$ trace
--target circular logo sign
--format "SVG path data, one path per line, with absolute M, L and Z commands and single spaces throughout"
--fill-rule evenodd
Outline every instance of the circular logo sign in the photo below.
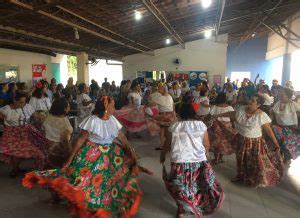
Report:
M 197 73 L 193 72 L 191 73 L 190 74 L 190 79 L 193 80 L 197 79 Z
M 207 73 L 200 73 L 199 75 L 199 79 L 202 80 L 206 80 L 207 75 L 205 74 Z

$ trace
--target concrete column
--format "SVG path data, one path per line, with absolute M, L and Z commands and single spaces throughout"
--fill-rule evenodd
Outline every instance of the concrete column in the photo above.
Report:
M 81 83 L 87 83 L 85 84 L 89 85 L 89 66 L 85 63 L 88 63 L 88 56 L 85 52 L 81 52 L 76 55 L 77 59 L 77 80 L 78 84 Z
M 283 86 L 284 86 L 286 82 L 290 80 L 291 68 L 291 55 L 292 54 L 288 53 L 283 56 L 283 61 L 282 78 L 282 82 L 281 82 Z

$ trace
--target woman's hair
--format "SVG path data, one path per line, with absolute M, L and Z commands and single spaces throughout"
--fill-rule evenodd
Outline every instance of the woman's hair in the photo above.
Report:
M 121 86 L 125 86 L 127 82 L 127 80 L 122 80 L 121 82 Z
M 195 118 L 196 112 L 193 106 L 193 100 L 194 102 L 193 96 L 191 91 L 187 91 L 189 92 L 186 92 L 182 99 L 182 103 L 180 107 L 178 112 L 182 120 L 183 119 L 191 119 Z
M 99 98 L 98 97 L 97 103 L 96 101 L 94 112 L 93 110 L 93 115 L 96 115 L 100 117 L 101 118 L 103 117 L 107 109 L 109 102 L 110 104 L 113 100 L 114 99 L 109 96 L 103 96 Z
M 13 93 L 16 85 L 13 81 L 13 83 L 9 83 L 8 85 L 8 89 L 7 93 Z
M 262 85 L 263 92 L 269 94 L 267 95 L 271 96 L 271 92 L 268 85 Z
M 286 94 L 289 99 L 291 99 L 293 95 L 293 91 L 291 89 L 284 87 L 283 86 L 280 90 Z
M 132 82 L 130 89 L 132 89 L 132 90 L 140 84 L 138 82 L 134 82 L 133 84 Z
M 205 90 L 201 90 L 200 92 L 200 96 L 203 97 L 205 97 L 207 92 L 206 88 Z
M 227 102 L 226 95 L 225 93 L 219 93 L 216 98 L 215 101 L 216 104 L 225 104 Z
M 260 106 L 260 107 L 263 106 L 263 105 L 265 101 L 264 97 L 261 96 L 257 94 L 256 93 L 253 97 L 257 98 L 256 99 L 257 104 L 261 105 Z
M 86 86 L 86 84 L 84 83 L 80 83 L 78 86 L 78 90 L 81 94 L 83 92 Z
M 58 116 L 64 115 L 66 113 L 65 110 L 68 106 L 69 104 L 68 100 L 64 97 L 60 98 L 58 98 L 53 101 L 55 102 L 53 102 L 49 112 L 51 115 Z
M 56 88 L 57 92 L 59 89 L 63 89 L 63 87 L 64 89 L 63 84 L 59 83 Z
M 36 87 L 33 93 L 32 92 L 32 97 L 35 97 L 39 99 L 43 97 L 43 92 L 42 94 L 43 90 L 43 87 L 41 88 Z
M 28 98 L 26 97 L 28 96 L 26 92 L 16 91 L 14 98 L 15 101 L 19 101 L 20 99 L 24 97 L 24 98 Z

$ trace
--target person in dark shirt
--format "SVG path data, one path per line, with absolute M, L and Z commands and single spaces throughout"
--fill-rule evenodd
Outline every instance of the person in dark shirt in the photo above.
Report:
M 110 84 L 111 83 L 107 82 L 107 78 L 104 78 L 105 83 L 104 81 L 102 84 L 102 89 L 104 89 L 106 93 L 108 93 L 110 88 Z

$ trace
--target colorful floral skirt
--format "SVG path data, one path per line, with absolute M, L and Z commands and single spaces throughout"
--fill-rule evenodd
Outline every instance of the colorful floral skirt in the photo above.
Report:
M 171 111 L 173 112 L 162 112 L 157 116 L 153 118 L 155 123 L 160 126 L 163 126 L 167 127 L 171 125 L 171 124 L 177 120 L 176 114 L 175 111 Z
M 138 168 L 135 162 L 130 156 L 125 148 L 121 145 L 114 143 L 107 145 L 98 144 L 88 141 L 78 152 L 69 167 L 65 170 L 56 169 L 44 171 L 35 171 L 27 174 L 23 180 L 23 186 L 30 188 L 34 185 L 49 186 L 61 196 L 66 198 L 70 203 L 71 209 L 71 213 L 81 218 L 97 217 L 101 218 L 118 217 L 133 217 L 137 212 L 141 196 L 141 191 L 138 184 Z
M 165 167 L 163 169 L 163 178 L 167 189 L 176 202 L 179 208 L 189 211 L 193 212 L 197 217 L 202 217 L 211 214 L 217 210 L 221 205 L 224 199 L 225 195 L 220 184 L 218 182 L 215 177 L 215 174 L 211 166 L 206 160 L 202 162 L 190 163 L 171 163 L 171 171 L 168 176 Z
M 235 150 L 231 144 L 232 139 L 235 135 L 236 133 L 232 126 L 230 122 L 222 122 L 216 119 L 213 119 L 213 121 L 211 125 L 208 129 L 209 138 L 211 139 L 210 142 L 211 142 L 210 151 L 214 153 L 215 154 L 229 155 L 235 152 Z
M 45 137 L 36 128 L 31 125 L 26 125 L 24 126 L 5 126 L 4 129 L 3 134 L 0 141 L 0 160 L 5 162 L 9 164 L 12 158 L 27 159 L 34 159 L 36 165 L 40 170 L 44 166 L 45 162 L 45 157 L 43 149 L 40 145 L 44 145 L 46 141 Z
M 292 129 L 288 127 L 279 126 L 277 125 L 273 125 L 272 128 L 279 143 L 281 147 L 281 151 L 283 154 L 285 159 L 287 160 L 292 159 L 296 159 L 299 155 L 300 157 L 300 134 L 294 133 Z
M 270 186 L 275 186 L 280 182 L 283 175 L 284 165 L 280 153 L 273 150 L 275 147 L 271 144 L 267 144 L 263 137 L 255 138 L 247 138 L 238 134 L 233 138 L 233 143 L 236 147 L 236 151 L 237 171 L 238 176 L 242 177 L 245 183 L 250 186 L 259 186 L 263 187 Z
M 115 116 L 122 124 L 126 129 L 129 132 L 139 132 L 144 130 L 147 129 L 147 124 L 145 116 L 145 114 L 143 106 L 142 106 L 138 109 L 135 107 L 131 105 L 129 105 L 121 108 L 121 110 L 116 110 L 114 114 Z

